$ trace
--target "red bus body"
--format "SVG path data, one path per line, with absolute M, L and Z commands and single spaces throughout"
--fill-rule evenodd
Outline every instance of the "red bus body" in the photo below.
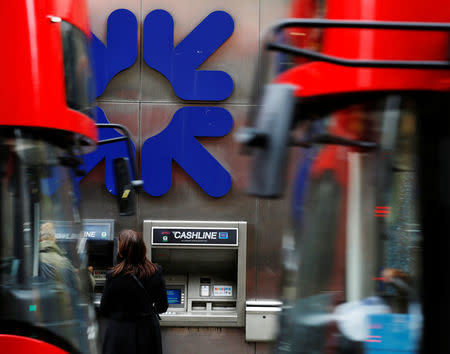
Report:
M 0 5 L 0 29 L 3 34 L 3 54 L 0 59 L 0 71 L 2 79 L 2 84 L 0 88 L 0 97 L 2 101 L 0 107 L 0 126 L 39 127 L 69 132 L 83 136 L 93 142 L 97 140 L 97 132 L 94 121 L 85 115 L 67 107 L 64 79 L 64 65 L 60 23 L 51 18 L 57 18 L 70 23 L 84 32 L 87 36 L 91 35 L 89 29 L 87 7 L 86 1 L 68 0 L 19 0 L 17 1 L 2 1 Z
M 277 77 L 276 82 L 298 85 L 297 96 L 307 97 L 330 94 L 392 90 L 426 90 L 441 91 L 450 89 L 450 75 L 448 70 L 440 70 L 364 68 L 354 68 L 319 62 L 315 62 L 294 67 Z M 332 29 L 324 29 L 322 42 L 318 45 L 322 53 L 350 59 L 418 60 L 446 60 L 448 55 L 448 37 L 446 33 L 417 31 L 385 30 Z M 326 10 L 326 19 L 337 20 L 405 21 L 412 22 L 450 22 L 450 12 L 447 0 L 425 1 L 413 1 L 401 0 L 397 1 L 381 0 L 362 1 L 358 0 L 348 0 L 344 2 L 337 0 L 330 0 L 325 2 Z M 293 7 L 292 18 L 307 18 L 314 14 L 316 3 L 305 1 L 295 1 Z M 296 42 L 300 45 L 307 42 L 306 40 Z M 305 30 L 306 37 L 312 32 Z
M 68 353 L 52 345 L 35 339 L 13 335 L 0 335 L 0 344 L 3 352 L 6 353 L 24 354 L 33 353 L 59 354 L 63 354 Z
M 16 0 L 0 2 L 0 30 L 2 34 L 2 54 L 0 58 L 0 75 L 2 82 L 0 89 L 0 186 L 0 194 L 2 226 L 0 233 L 0 246 L 2 266 L 1 279 L 2 306 L 0 320 L 0 352 L 11 353 L 37 353 L 96 352 L 93 342 L 97 335 L 91 331 L 97 325 L 92 311 L 88 312 L 89 300 L 80 294 L 84 291 L 84 281 L 81 275 L 87 272 L 86 266 L 75 264 L 67 272 L 71 271 L 72 288 L 61 282 L 53 293 L 55 278 L 43 278 L 41 269 L 39 228 L 45 220 L 80 226 L 73 189 L 73 163 L 62 162 L 67 155 L 74 160 L 81 144 L 94 146 L 98 139 L 95 121 L 83 105 L 71 105 L 66 90 L 69 77 L 67 77 L 68 57 L 72 59 L 70 68 L 83 79 L 74 79 L 72 87 L 83 101 L 92 104 L 93 100 L 88 100 L 92 79 L 89 57 L 89 40 L 91 36 L 88 19 L 87 2 L 83 0 Z M 9 276 L 8 269 L 10 262 L 15 262 L 19 270 L 17 274 Z M 34 248 L 33 255 L 21 250 Z M 79 45 L 80 49 L 72 50 L 76 40 Z M 22 234 L 29 232 L 34 242 Z M 6 216 L 5 210 L 12 213 L 12 217 Z M 27 212 L 33 208 L 40 212 Z M 66 37 L 71 41 L 68 47 Z M 62 300 L 65 306 L 59 306 Z M 13 243 L 15 248 L 8 248 Z
M 447 228 L 449 192 L 445 191 L 448 165 L 448 121 L 450 110 L 448 94 L 450 90 L 449 49 L 450 6 L 447 0 L 426 1 L 420 0 L 297 0 L 292 3 L 290 20 L 275 25 L 265 44 L 267 49 L 274 51 L 272 67 L 263 57 L 262 66 L 274 71 L 276 75 L 264 90 L 249 129 L 240 136 L 254 157 L 249 193 L 262 197 L 278 197 L 282 194 L 288 147 L 295 146 L 310 149 L 301 160 L 293 203 L 295 253 L 289 246 L 285 251 L 288 255 L 285 269 L 286 309 L 282 312 L 276 353 L 417 353 L 448 352 L 450 344 L 441 326 L 448 318 L 448 302 L 445 291 L 430 279 L 434 271 L 446 267 L 450 243 L 435 230 Z M 441 31 L 343 28 L 329 28 L 325 22 L 315 21 L 316 27 L 301 28 L 300 19 L 312 19 L 353 21 L 354 27 L 362 22 L 419 23 L 441 24 Z M 370 301 L 377 301 L 385 307 L 375 316 L 364 314 Z M 439 62 L 441 66 L 419 69 L 405 66 L 407 62 Z M 383 276 L 391 271 L 398 272 L 401 286 Z M 397 320 L 411 325 L 400 334 L 394 326 Z M 373 67 L 375 61 L 391 61 L 390 68 Z M 325 61 L 331 58 L 349 60 L 341 65 Z M 301 138 L 290 132 L 301 127 Z M 415 284 L 410 287 L 402 281 L 401 276 Z M 394 67 L 394 61 L 402 62 L 403 68 Z M 359 311 L 346 312 L 352 306 Z M 322 56 L 313 56 L 312 50 Z

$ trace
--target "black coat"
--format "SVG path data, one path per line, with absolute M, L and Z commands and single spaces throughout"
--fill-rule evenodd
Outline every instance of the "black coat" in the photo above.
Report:
M 167 310 L 168 305 L 165 282 L 162 273 L 162 269 L 159 265 L 157 270 L 151 278 L 140 281 L 147 291 L 149 297 L 131 275 L 118 275 L 112 278 L 112 273 L 107 273 L 105 287 L 100 306 L 100 315 L 109 318 L 103 345 L 103 353 L 108 354 L 121 353 L 119 354 L 162 353 L 161 336 L 159 322 L 156 313 L 162 313 Z

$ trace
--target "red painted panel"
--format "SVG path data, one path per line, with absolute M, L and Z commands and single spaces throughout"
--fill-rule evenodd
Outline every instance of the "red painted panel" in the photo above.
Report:
M 297 95 L 305 97 L 319 95 L 368 91 L 401 90 L 450 90 L 450 70 L 386 69 L 353 68 L 318 62 L 298 66 L 281 74 L 276 80 L 277 82 L 290 83 L 298 86 Z M 320 52 L 344 58 L 363 59 L 406 60 L 447 60 L 449 49 L 449 40 L 448 33 L 436 32 L 380 30 L 336 29 L 325 29 L 323 35 Z M 450 22 L 450 8 L 447 0 L 424 1 L 420 0 L 344 0 L 327 0 L 325 17 L 329 19 L 430 22 Z M 298 5 L 293 7 L 293 15 L 309 14 L 313 6 L 309 4 L 310 10 L 302 8 Z M 301 4 L 301 0 L 295 2 Z
M 88 28 L 86 5 L 83 0 L 15 0 L 15 1 L 0 1 L 0 30 L 3 34 L 3 54 L 0 58 L 0 76 L 2 80 L 0 87 L 0 125 L 14 126 L 39 127 L 67 131 L 84 135 L 93 141 L 97 141 L 97 133 L 94 122 L 87 116 L 68 108 L 65 97 L 64 67 L 60 23 L 51 22 L 48 16 L 60 16 L 75 25 L 79 25 L 86 32 Z
M 303 65 L 297 66 L 281 74 L 276 80 L 276 82 L 293 84 L 298 86 L 296 94 L 303 97 L 332 94 L 358 92 L 379 91 L 394 90 L 392 91 L 413 90 L 449 90 L 450 86 L 450 75 L 449 71 L 441 70 L 397 69 L 383 69 L 379 68 L 373 69 L 360 69 L 335 65 L 321 62 L 314 62 Z
M 53 7 L 52 11 L 54 15 L 60 17 L 64 20 L 71 23 L 83 31 L 87 36 L 91 36 L 88 14 L 88 9 L 86 1 L 68 0 L 57 0 L 55 1 L 48 1 Z
M 423 60 L 447 60 L 448 37 L 447 33 L 437 32 L 380 30 L 330 29 L 326 29 L 324 35 L 323 52 L 348 58 L 367 59 L 400 59 Z M 327 5 L 327 19 L 357 20 L 400 21 L 425 22 L 450 22 L 450 10 L 447 0 L 424 1 L 420 0 L 345 0 L 345 7 L 340 0 L 328 0 Z
M 33 353 L 34 354 L 67 354 L 67 352 L 59 348 L 47 343 L 31 338 L 13 335 L 8 335 L 0 334 L 0 346 L 2 353 L 27 354 Z

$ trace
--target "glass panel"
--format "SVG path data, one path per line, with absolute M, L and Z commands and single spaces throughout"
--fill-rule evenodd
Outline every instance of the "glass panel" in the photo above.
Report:
M 393 95 L 382 98 L 375 98 L 335 111 L 321 121 L 311 125 L 312 135 L 323 132 L 355 140 L 374 141 L 378 144 L 377 150 L 364 150 L 342 145 L 322 145 L 310 153 L 305 161 L 307 180 L 298 184 L 297 196 L 302 196 L 296 217 L 298 226 L 296 242 L 297 258 L 296 266 L 290 269 L 292 284 L 287 284 L 286 289 L 295 289 L 295 295 L 289 294 L 289 310 L 283 313 L 281 336 L 277 346 L 278 353 L 340 353 L 417 352 L 422 323 L 421 307 L 418 299 L 422 253 L 422 235 L 418 218 L 416 152 L 417 148 L 416 129 L 416 97 Z M 301 168 L 300 178 L 305 179 L 305 169 Z
M 93 108 L 95 104 L 95 84 L 92 72 L 88 39 L 83 32 L 68 22 L 62 21 L 61 28 L 63 47 L 65 78 L 66 98 L 68 106 L 85 114 L 93 117 Z
M 266 41 L 296 48 L 306 49 L 317 52 L 321 52 L 323 37 L 323 29 L 319 28 L 310 28 L 290 27 L 283 30 L 278 34 L 267 33 L 262 39 Z M 274 78 L 286 71 L 299 65 L 309 62 L 310 60 L 300 56 L 295 56 L 277 51 L 266 51 L 262 52 L 261 77 L 260 79 L 262 84 L 272 82 Z M 324 19 L 326 11 L 326 0 L 305 0 L 307 1 L 296 2 L 291 5 L 291 10 L 289 15 L 291 18 Z
M 71 351 L 77 350 L 87 353 L 94 342 L 88 340 L 88 327 L 91 339 L 95 340 L 95 325 L 93 321 L 93 310 L 89 304 L 87 274 L 84 249 L 85 242 L 80 236 L 81 223 L 75 204 L 72 182 L 72 173 L 70 169 L 59 164 L 60 159 L 64 154 L 63 150 L 39 140 L 19 138 L 0 139 L 0 298 L 1 333 L 11 333 L 39 338 Z

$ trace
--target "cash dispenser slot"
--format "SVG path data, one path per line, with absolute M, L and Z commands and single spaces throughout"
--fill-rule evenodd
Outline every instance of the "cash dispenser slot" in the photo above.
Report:
M 193 301 L 192 304 L 192 311 L 206 311 L 207 309 L 207 302 L 205 301 Z
M 231 301 L 229 302 L 213 302 L 212 305 L 212 311 L 235 311 L 236 309 L 236 301 Z
M 144 239 L 148 248 L 148 257 L 154 262 L 159 264 L 163 267 L 166 283 L 169 306 L 167 312 L 161 315 L 161 326 L 221 327 L 226 326 L 245 326 L 245 289 L 246 279 L 245 275 L 246 239 L 246 222 L 219 222 L 144 220 Z M 185 295 L 182 299 L 180 290 Z

